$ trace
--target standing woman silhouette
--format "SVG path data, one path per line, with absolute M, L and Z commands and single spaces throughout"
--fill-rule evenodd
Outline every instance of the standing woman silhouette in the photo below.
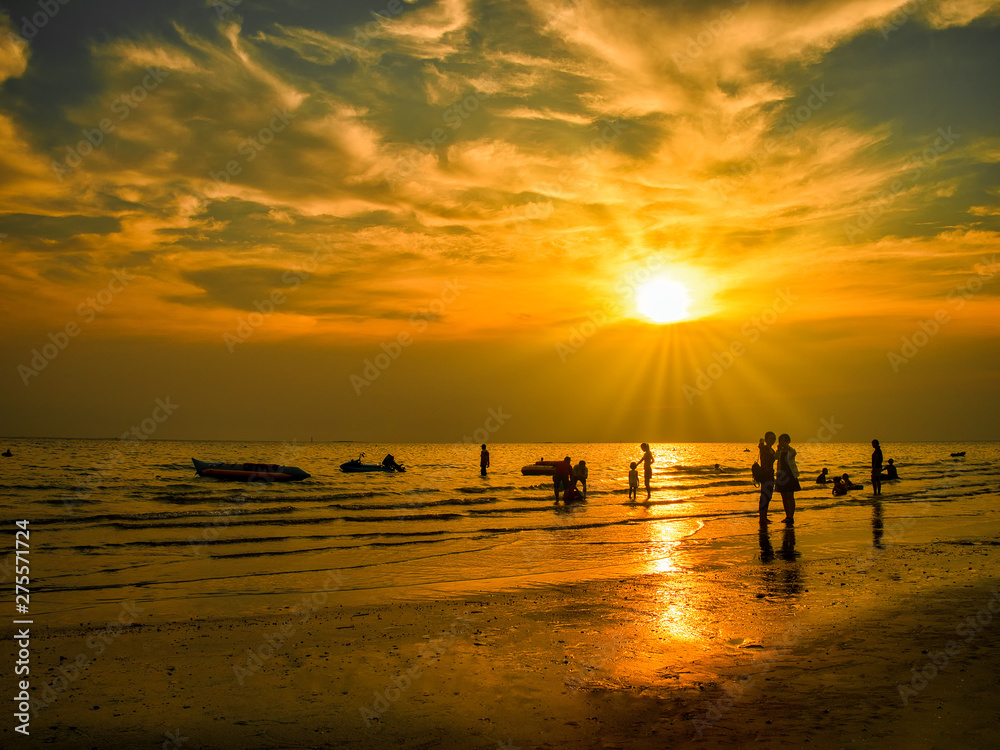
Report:
M 647 500 L 651 499 L 651 489 L 650 485 L 652 473 L 652 465 L 654 458 L 650 450 L 648 443 L 643 442 L 640 447 L 643 451 L 643 455 L 640 461 L 643 465 L 644 481 L 644 485 L 647 492 Z
M 797 452 L 790 446 L 790 435 L 783 433 L 778 438 L 777 461 L 777 469 L 775 477 L 775 487 L 780 493 L 785 513 L 784 524 L 793 525 L 795 507 L 794 492 L 801 489 L 797 476 L 798 471 L 794 458 Z
M 874 439 L 872 442 L 873 451 L 871 459 L 871 477 L 873 492 L 876 496 L 881 494 L 881 478 L 883 454 L 878 440 Z

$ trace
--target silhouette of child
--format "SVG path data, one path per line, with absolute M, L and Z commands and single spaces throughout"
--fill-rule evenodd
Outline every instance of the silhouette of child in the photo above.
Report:
M 631 462 L 628 476 L 629 486 L 629 500 L 635 500 L 637 496 L 637 492 L 639 481 L 637 467 L 637 462 Z

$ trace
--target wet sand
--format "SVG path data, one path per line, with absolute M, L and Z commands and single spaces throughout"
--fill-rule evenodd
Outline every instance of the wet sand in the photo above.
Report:
M 600 748 L 725 747 L 761 743 L 781 747 L 984 747 L 1000 745 L 1000 608 L 999 543 L 988 540 L 891 545 L 869 560 L 782 556 L 781 531 L 774 530 L 774 559 L 736 565 L 670 569 L 639 576 L 410 603 L 359 607 L 338 605 L 335 592 L 321 605 L 250 620 L 220 619 L 144 624 L 144 614 L 122 611 L 122 625 L 33 630 L 32 684 L 37 697 L 51 700 L 32 720 L 30 740 L 15 734 L 18 746 L 238 748 L 319 747 L 406 748 Z

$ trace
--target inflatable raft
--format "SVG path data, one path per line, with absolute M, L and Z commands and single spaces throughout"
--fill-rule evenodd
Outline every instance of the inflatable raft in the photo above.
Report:
M 552 461 L 541 460 L 533 464 L 522 467 L 521 471 L 522 475 L 529 476 L 552 476 L 554 472 L 554 466 L 561 461 Z
M 197 475 L 221 480 L 236 481 L 252 481 L 273 482 L 296 481 L 307 479 L 310 475 L 297 467 L 290 467 L 266 463 L 241 463 L 231 464 L 219 462 L 207 462 L 192 458 Z

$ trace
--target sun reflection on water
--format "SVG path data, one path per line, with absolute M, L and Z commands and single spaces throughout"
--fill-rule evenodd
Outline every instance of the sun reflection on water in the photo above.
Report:
M 690 524 L 668 523 L 656 523 L 651 530 L 649 553 L 652 558 L 651 571 L 664 576 L 663 581 L 656 594 L 656 600 L 659 605 L 656 624 L 661 635 L 675 641 L 691 642 L 701 640 L 704 636 L 705 617 L 702 609 L 694 606 L 693 593 L 689 586 L 688 567 L 680 558 L 683 540 L 703 526 L 699 521 Z

